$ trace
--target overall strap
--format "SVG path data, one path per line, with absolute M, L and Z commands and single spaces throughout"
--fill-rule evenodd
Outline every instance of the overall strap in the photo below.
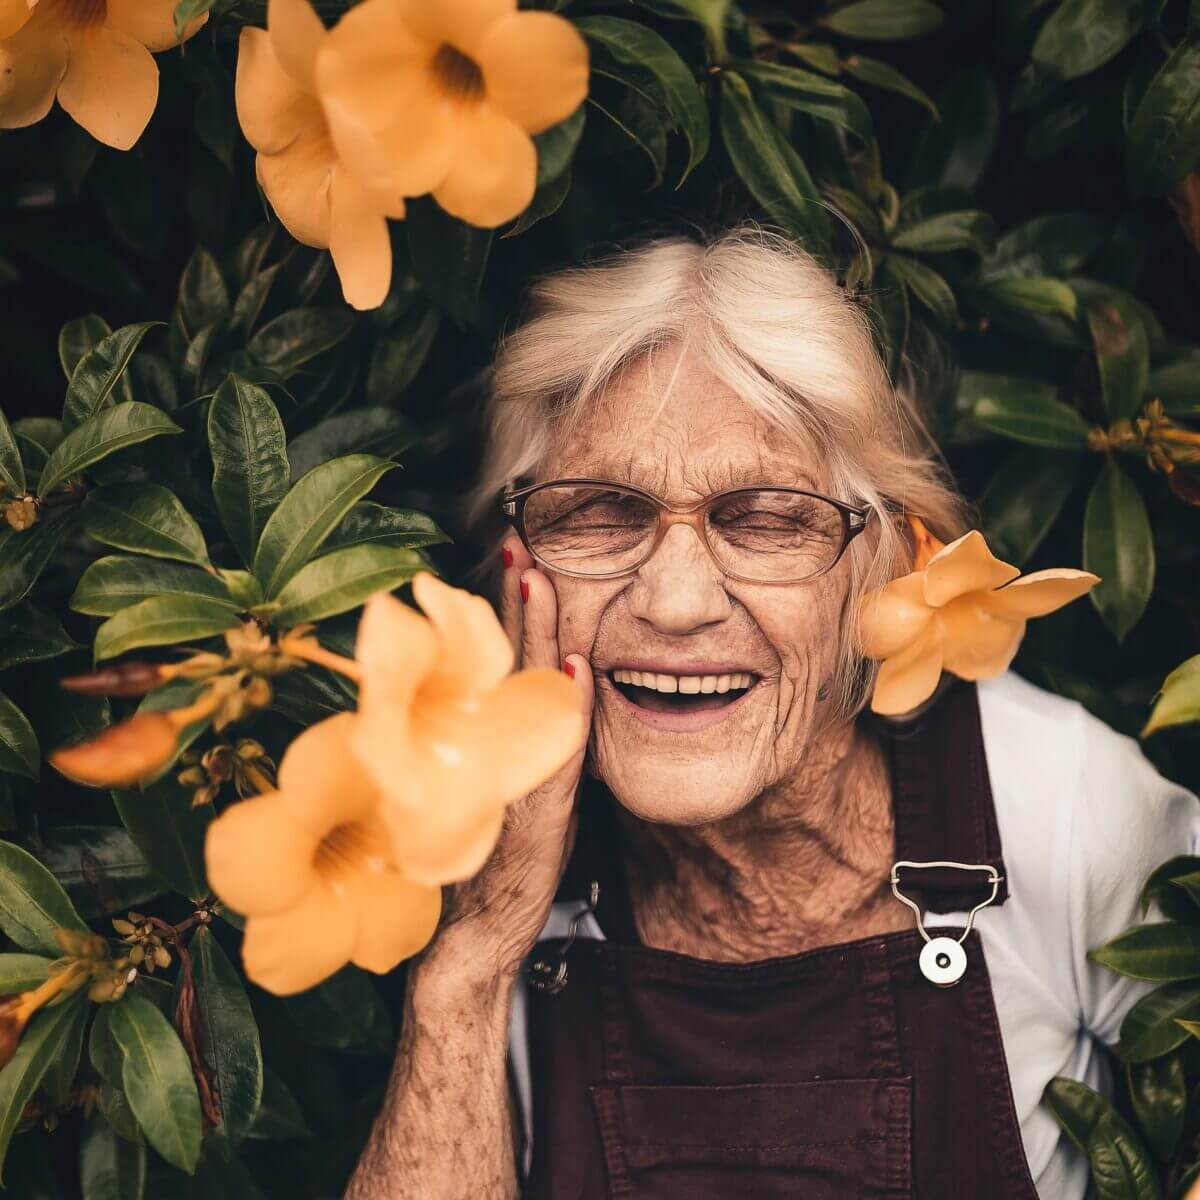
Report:
M 953 679 L 930 707 L 910 722 L 883 727 L 882 736 L 890 758 L 897 861 L 950 862 L 992 868 L 1000 876 L 994 904 L 1007 900 L 1008 886 L 982 734 L 976 684 Z M 925 869 L 903 868 L 902 889 L 925 910 L 940 913 L 969 910 L 991 895 L 993 885 L 986 871 L 941 867 Z

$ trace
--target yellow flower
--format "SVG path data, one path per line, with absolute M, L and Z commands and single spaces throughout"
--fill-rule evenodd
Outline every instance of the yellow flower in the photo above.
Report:
M 397 869 L 391 854 L 391 838 L 379 815 L 378 792 L 349 749 L 355 716 L 345 712 L 310 727 L 290 745 L 279 767 L 279 790 L 236 803 L 210 825 L 205 843 L 209 882 L 222 901 L 247 918 L 242 956 L 248 977 L 274 994 L 287 995 L 312 987 L 349 962 L 382 974 L 421 949 L 431 938 L 440 915 L 441 889 L 414 883 Z
M 352 8 L 332 31 L 317 56 L 317 79 L 334 141 L 343 159 L 366 181 L 381 190 L 395 189 L 407 196 L 431 192 L 443 209 L 473 225 L 492 228 L 519 215 L 533 198 L 537 156 L 530 136 L 563 121 L 582 103 L 587 93 L 588 59 L 585 41 L 567 20 L 547 12 L 518 12 L 515 0 L 366 0 Z
M 49 761 L 62 774 L 75 782 L 94 787 L 130 787 L 152 776 L 168 764 L 176 753 L 180 724 L 172 713 L 147 712 L 137 714 L 129 720 L 107 728 L 93 738 L 77 745 L 58 749 L 49 755 Z
M 314 77 L 316 54 L 329 35 L 307 0 L 269 0 L 267 30 L 247 28 L 241 32 L 235 90 L 237 114 L 245 136 L 257 151 L 257 178 L 281 222 L 300 243 L 330 249 L 348 303 L 359 309 L 377 307 L 387 295 L 392 271 L 392 252 L 386 217 L 403 218 L 405 211 L 400 188 L 369 186 L 348 170 L 331 140 L 324 107 L 317 95 Z
M 98 141 L 125 151 L 136 143 L 154 111 L 158 95 L 158 69 L 150 52 L 170 49 L 194 34 L 207 19 L 204 15 L 186 25 L 181 39 L 176 33 L 173 16 L 176 0 L 0 0 L 0 129 L 28 126 L 44 118 L 55 100 Z
M 20 1038 L 33 1015 L 44 1006 L 61 1003 L 87 982 L 92 970 L 87 962 L 58 960 L 52 966 L 48 978 L 37 988 L 0 998 L 0 1069 L 11 1061 L 19 1047 Z
M 413 578 L 413 594 L 425 617 L 383 592 L 367 602 L 359 630 L 356 654 L 361 674 L 358 715 L 353 734 L 353 749 L 383 796 L 382 815 L 392 834 L 395 860 L 409 878 L 430 885 L 464 880 L 478 871 L 495 847 L 507 804 L 538 786 L 576 751 L 585 731 L 578 690 L 562 672 L 550 668 L 526 669 L 512 675 L 513 650 L 490 605 L 482 598 L 447 585 L 426 571 Z
M 1083 595 L 1100 580 L 1090 572 L 1068 569 L 1047 569 L 1019 578 L 1019 569 L 992 556 L 980 531 L 974 530 L 944 546 L 917 523 L 918 569 L 865 596 L 859 615 L 860 648 L 867 657 L 882 660 L 870 707 L 877 713 L 892 715 L 909 711 L 933 694 L 943 669 L 969 681 L 989 678 L 1005 671 L 1015 655 L 1029 618 L 1044 615 Z

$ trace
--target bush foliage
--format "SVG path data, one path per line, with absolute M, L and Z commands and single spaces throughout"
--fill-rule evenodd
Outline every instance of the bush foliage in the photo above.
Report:
M 3 412 L 0 424 L 0 829 L 0 925 L 11 944 L 0 957 L 0 994 L 36 990 L 63 949 L 56 927 L 142 946 L 134 982 L 108 1003 L 77 994 L 36 1014 L 0 1077 L 0 1145 L 5 1182 L 19 1197 L 337 1197 L 383 1096 L 402 981 L 347 967 L 314 990 L 282 1000 L 247 983 L 239 963 L 239 918 L 216 903 L 204 878 L 203 832 L 235 782 L 196 783 L 196 756 L 250 739 L 276 759 L 300 728 L 354 705 L 353 687 L 319 666 L 277 674 L 248 698 L 230 735 L 201 719 L 184 731 L 178 761 L 150 785 L 110 794 L 69 784 L 43 761 L 136 710 L 183 706 L 193 685 L 181 679 L 139 701 L 60 690 L 57 680 L 127 656 L 171 659 L 171 647 L 208 648 L 249 613 L 265 631 L 315 622 L 323 645 L 348 654 L 359 604 L 432 562 L 452 576 L 477 554 L 455 516 L 478 450 L 474 377 L 532 275 L 642 234 L 758 218 L 824 255 L 871 317 L 894 378 L 920 390 L 928 420 L 998 553 L 1022 567 L 1080 565 L 1103 577 L 1091 598 L 1032 626 L 1016 666 L 1036 683 L 1075 698 L 1144 746 L 1166 774 L 1200 787 L 1195 723 L 1200 709 L 1200 309 L 1200 4 L 1122 0 L 1029 0 L 937 6 L 929 0 L 730 5 L 726 0 L 541 0 L 584 34 L 592 63 L 588 99 L 572 118 L 538 136 L 537 194 L 524 214 L 496 231 L 463 225 L 423 196 L 391 228 L 396 267 L 387 301 L 363 314 L 346 307 L 328 254 L 292 241 L 262 201 L 233 102 L 239 31 L 266 22 L 262 0 L 180 0 L 179 18 L 211 17 L 184 47 L 162 56 L 159 108 L 132 151 L 102 147 L 58 109 L 37 125 L 0 135 Z M 1200 1145 L 1200 860 L 1177 859 L 1145 883 L 1168 922 L 1132 930 L 1095 954 L 1107 967 L 1159 985 L 1125 1020 L 1117 1106 L 1078 1084 L 1056 1080 L 1045 1099 L 1090 1160 L 1104 1200 L 1182 1196 Z M 331 24 L 346 4 L 321 0 L 316 9 Z

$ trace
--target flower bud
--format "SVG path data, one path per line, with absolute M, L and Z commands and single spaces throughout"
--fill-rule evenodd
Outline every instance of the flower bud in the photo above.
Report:
M 160 665 L 148 662 L 131 661 L 84 674 L 62 678 L 58 684 L 65 689 L 82 694 L 126 697 L 143 695 L 159 686 L 164 681 Z
M 0 1068 L 6 1066 L 16 1054 L 22 1033 L 33 1011 L 27 999 L 28 993 L 0 997 Z
M 177 750 L 177 730 L 167 714 L 162 712 L 138 713 L 128 721 L 108 728 L 94 738 L 77 746 L 59 749 L 49 756 L 50 763 L 64 775 L 76 782 L 95 787 L 128 787 L 152 776 L 168 764 Z
M 31 497 L 24 497 L 13 501 L 6 506 L 4 514 L 6 521 L 14 530 L 21 532 L 31 528 L 36 522 L 38 518 L 38 507 L 36 501 Z

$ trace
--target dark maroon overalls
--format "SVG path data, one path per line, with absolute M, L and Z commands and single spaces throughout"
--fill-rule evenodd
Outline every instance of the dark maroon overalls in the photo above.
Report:
M 965 937 L 966 972 L 955 986 L 935 987 L 917 967 L 924 940 L 915 929 L 755 963 L 723 965 L 639 944 L 621 871 L 611 795 L 591 780 L 581 800 L 581 830 L 559 899 L 586 898 L 598 882 L 596 916 L 607 940 L 577 939 L 559 960 L 565 938 L 539 943 L 534 958 L 544 976 L 565 960 L 567 981 L 558 992 L 527 989 L 533 1105 L 533 1159 L 525 1196 L 542 1200 L 854 1200 L 859 1197 L 931 1200 L 1037 1200 L 1017 1122 L 983 949 L 976 931 Z M 898 859 L 991 865 L 1001 877 L 994 903 L 1006 900 L 1005 875 L 973 684 L 954 683 L 922 717 L 899 732 L 881 731 L 891 763 Z M 994 890 L 985 872 L 937 867 L 903 872 L 903 891 L 929 912 L 967 912 Z

